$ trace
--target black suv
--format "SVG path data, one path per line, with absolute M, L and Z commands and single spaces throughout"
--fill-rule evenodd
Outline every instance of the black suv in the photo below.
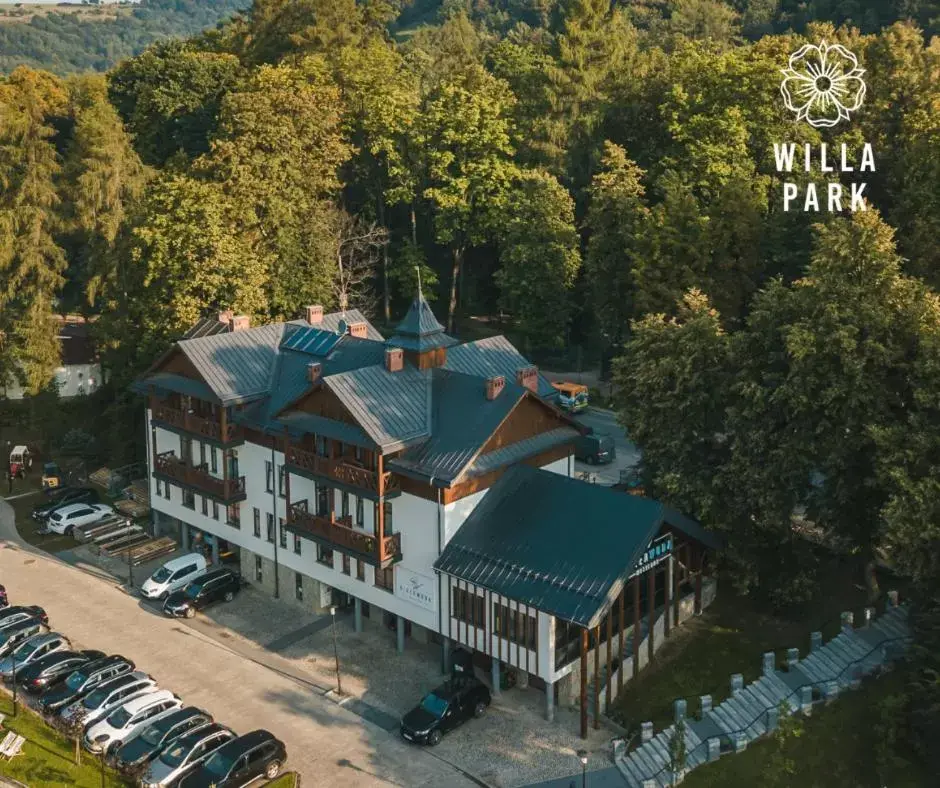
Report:
M 42 607 L 36 606 L 11 606 L 0 610 L 0 630 L 24 621 L 34 619 L 39 619 L 43 625 L 48 626 L 48 616 Z
M 101 652 L 87 652 L 61 651 L 44 656 L 17 673 L 16 683 L 22 687 L 27 693 L 37 694 L 64 679 L 73 672 L 89 662 L 107 656 Z
M 401 736 L 408 741 L 423 744 L 436 745 L 441 741 L 442 735 L 457 727 L 472 717 L 482 716 L 491 701 L 490 689 L 474 677 L 456 677 L 434 690 L 423 698 L 420 704 L 406 714 L 402 719 L 400 730 Z
M 88 693 L 104 682 L 132 671 L 135 666 L 133 662 L 119 655 L 113 655 L 87 663 L 71 673 L 65 681 L 49 688 L 40 698 L 39 707 L 45 713 L 57 711 Z
M 244 786 L 263 776 L 273 780 L 280 772 L 287 758 L 285 745 L 266 730 L 257 730 L 232 740 L 219 748 L 179 783 L 179 788 L 232 788 Z
M 241 578 L 229 569 L 215 569 L 207 572 L 191 582 L 184 589 L 171 593 L 166 599 L 163 606 L 164 612 L 169 616 L 192 618 L 198 610 L 218 601 L 231 601 L 241 588 Z
M 158 756 L 166 746 L 181 736 L 207 726 L 213 722 L 211 715 L 195 707 L 186 707 L 175 711 L 158 719 L 120 747 L 115 758 L 115 765 L 122 770 L 134 770 L 146 764 Z
M 32 517 L 39 521 L 44 521 L 58 508 L 62 506 L 79 503 L 85 503 L 92 504 L 101 502 L 99 494 L 94 488 L 77 488 L 68 487 L 55 490 L 49 495 L 49 500 L 44 503 L 38 504 L 33 508 Z

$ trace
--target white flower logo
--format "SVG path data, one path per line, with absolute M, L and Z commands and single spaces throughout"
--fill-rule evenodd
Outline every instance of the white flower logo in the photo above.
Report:
M 861 77 L 865 70 L 860 68 L 854 54 L 841 45 L 829 45 L 824 41 L 818 46 L 806 44 L 790 56 L 788 68 L 782 71 L 785 77 L 781 85 L 781 91 L 788 109 L 797 113 L 797 120 L 804 119 L 813 127 L 832 127 L 858 109 L 862 103 L 867 89 Z

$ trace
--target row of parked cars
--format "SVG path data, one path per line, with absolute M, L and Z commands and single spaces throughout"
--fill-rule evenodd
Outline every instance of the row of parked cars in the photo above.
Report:
M 287 758 L 285 745 L 268 731 L 257 730 L 242 736 L 214 721 L 209 712 L 187 705 L 171 691 L 160 688 L 156 680 L 127 658 L 98 651 L 75 649 L 64 634 L 49 631 L 49 618 L 41 607 L 28 605 L 0 608 L 0 678 L 35 698 L 35 704 L 47 720 L 74 735 L 80 731 L 82 746 L 88 751 L 106 758 L 118 769 L 146 788 L 166 787 L 197 788 L 244 786 L 262 777 L 273 779 L 279 774 Z

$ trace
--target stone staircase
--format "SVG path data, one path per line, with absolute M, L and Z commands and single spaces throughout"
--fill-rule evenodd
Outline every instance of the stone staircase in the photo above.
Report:
M 834 701 L 841 691 L 856 688 L 864 677 L 884 669 L 908 647 L 911 638 L 906 609 L 897 605 L 897 594 L 891 591 L 886 612 L 875 619 L 873 608 L 866 609 L 864 625 L 855 629 L 852 613 L 842 615 L 842 632 L 823 645 L 821 632 L 812 633 L 809 653 L 801 659 L 798 649 L 788 649 L 786 670 L 776 669 L 774 652 L 763 654 L 762 677 L 745 686 L 741 674 L 731 675 L 731 697 L 713 708 L 710 696 L 701 696 L 702 711 L 699 718 L 686 718 L 686 700 L 675 701 L 675 720 L 685 720 L 686 761 L 683 775 L 702 764 L 745 749 L 749 743 L 773 731 L 777 726 L 782 703 L 786 703 L 790 713 L 810 714 L 815 703 Z M 675 732 L 675 723 L 654 736 L 652 723 L 642 723 L 641 743 L 629 753 L 620 739 L 614 745 L 615 762 L 629 788 L 655 788 L 674 784 L 670 763 L 670 742 Z

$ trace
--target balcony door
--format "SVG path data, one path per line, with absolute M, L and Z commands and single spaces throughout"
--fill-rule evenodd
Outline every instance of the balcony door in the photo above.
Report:
M 182 461 L 189 465 L 193 465 L 193 453 L 192 438 L 182 437 L 180 438 L 181 456 Z
M 330 496 L 332 493 L 332 489 L 326 486 L 317 484 L 316 488 L 317 494 L 317 514 L 321 516 L 329 516 L 330 512 Z
M 228 479 L 237 479 L 239 476 L 238 458 L 230 453 L 226 453 L 225 462 L 226 460 L 228 471 Z

